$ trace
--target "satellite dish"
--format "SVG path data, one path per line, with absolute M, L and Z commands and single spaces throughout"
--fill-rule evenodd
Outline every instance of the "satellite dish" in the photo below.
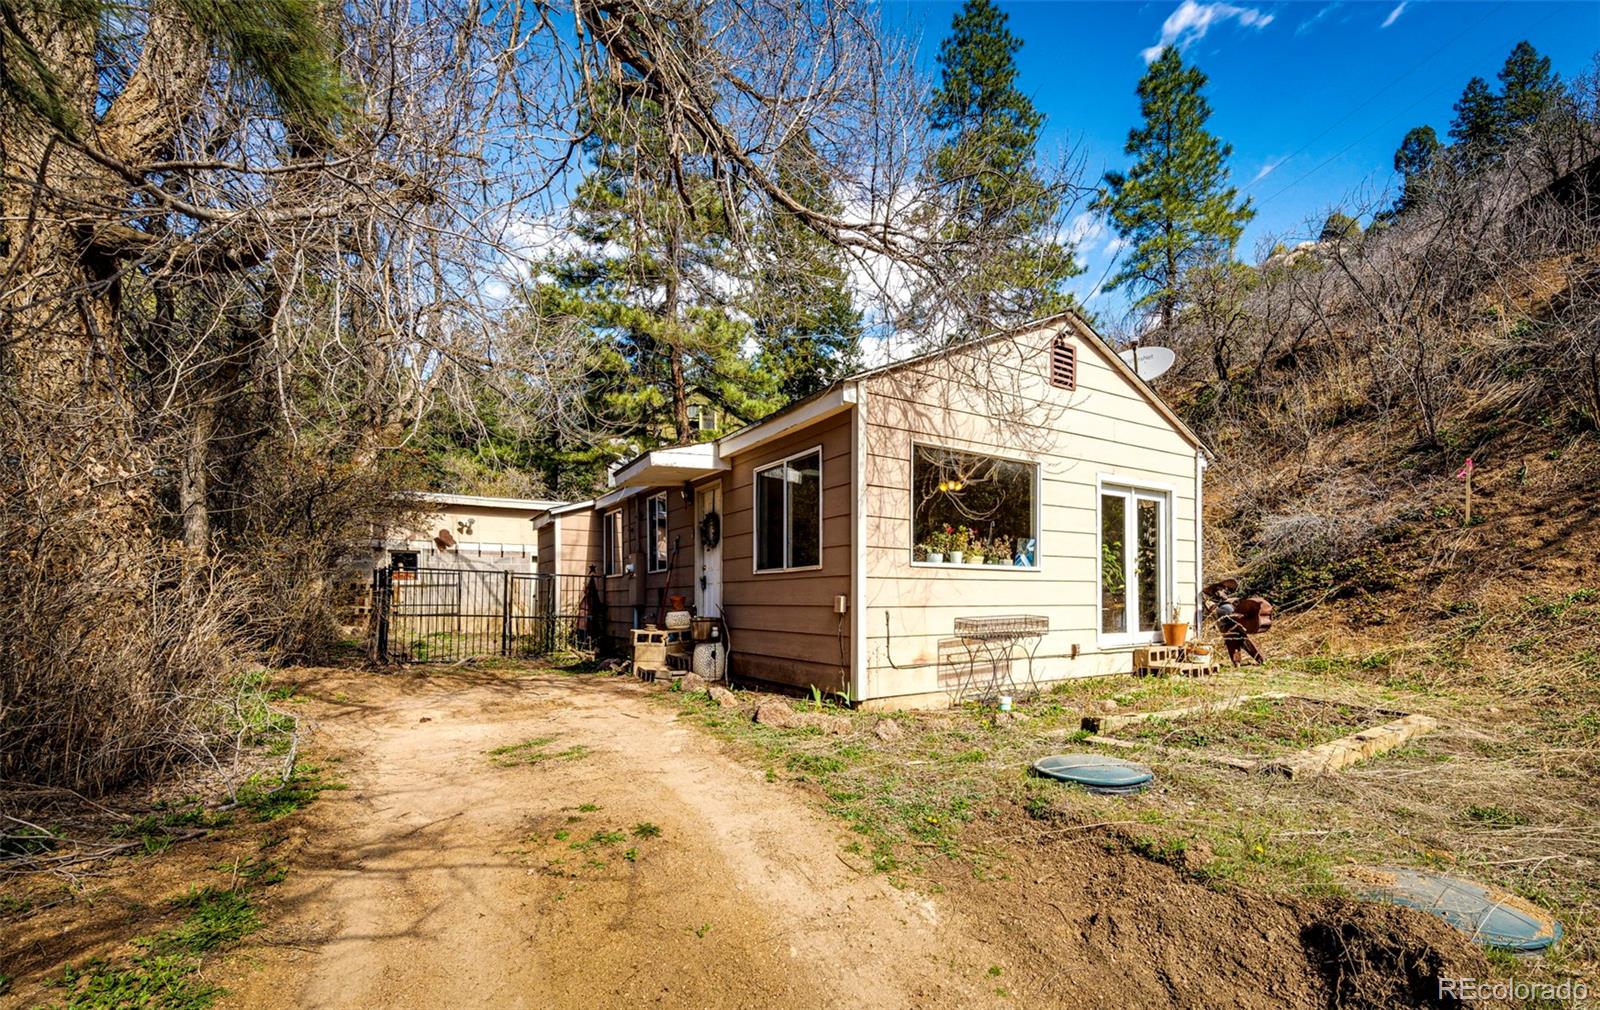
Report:
M 1176 356 L 1170 348 L 1155 346 L 1145 347 L 1135 346 L 1119 352 L 1119 357 L 1135 371 L 1139 378 L 1146 381 L 1151 381 L 1168 371 L 1175 364 Z

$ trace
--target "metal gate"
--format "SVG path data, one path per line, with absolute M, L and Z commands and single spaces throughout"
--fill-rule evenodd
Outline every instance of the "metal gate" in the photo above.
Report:
M 497 570 L 422 568 L 409 569 L 392 566 L 374 569 L 373 590 L 371 657 L 378 662 L 456 662 L 476 656 L 538 657 L 560 652 L 591 650 L 603 637 L 604 606 L 598 606 L 598 588 L 586 576 L 521 573 Z

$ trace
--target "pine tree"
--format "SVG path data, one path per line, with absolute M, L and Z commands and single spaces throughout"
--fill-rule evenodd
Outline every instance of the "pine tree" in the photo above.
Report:
M 1201 92 L 1208 78 L 1197 68 L 1185 66 L 1177 49 L 1168 46 L 1152 64 L 1137 86 L 1144 123 L 1130 131 L 1124 152 L 1136 159 L 1128 172 L 1109 172 L 1095 206 L 1107 212 L 1120 236 L 1131 245 L 1125 265 L 1110 282 L 1111 287 L 1127 287 L 1138 294 L 1137 306 L 1155 306 L 1163 326 L 1171 323 L 1179 306 L 1183 272 L 1196 264 L 1228 257 L 1254 211 L 1228 182 L 1227 160 L 1232 146 L 1222 143 L 1204 127 L 1212 111 Z
M 1531 128 L 1560 102 L 1563 92 L 1559 78 L 1553 73 L 1550 59 L 1542 55 L 1525 39 L 1515 45 L 1498 75 L 1501 86 L 1499 101 L 1499 117 L 1504 139 L 1509 140 Z
M 738 277 L 738 258 L 732 245 L 732 226 L 722 189 L 708 172 L 673 172 L 663 131 L 650 129 L 651 107 L 630 109 L 646 126 L 636 133 L 617 130 L 603 106 L 596 113 L 584 151 L 589 169 L 569 204 L 579 248 L 543 266 L 551 279 L 533 293 L 534 311 L 543 318 L 574 320 L 589 331 L 591 388 L 585 392 L 596 431 L 581 444 L 561 445 L 553 455 L 554 467 L 568 472 L 546 474 L 551 485 L 568 486 L 596 476 L 606 462 L 644 448 L 691 441 L 690 405 L 712 406 L 735 426 L 762 416 L 779 404 L 774 381 L 743 354 L 751 322 L 729 302 L 730 279 Z
M 760 260 L 746 304 L 754 325 L 760 371 L 770 376 L 783 400 L 797 400 L 820 390 L 858 365 L 863 316 L 853 303 L 846 270 L 837 247 L 823 240 L 785 208 L 775 207 L 762 222 L 755 243 Z M 809 140 L 802 135 L 787 143 L 775 159 L 778 183 L 814 210 L 835 214 L 839 207 L 827 190 L 827 177 Z
M 1401 214 L 1425 201 L 1432 175 L 1436 169 L 1443 147 L 1432 126 L 1423 125 L 1408 131 L 1394 156 L 1394 170 L 1402 175 L 1402 190 L 1395 210 Z
M 1454 107 L 1455 115 L 1449 134 L 1453 142 L 1453 149 L 1463 166 L 1469 170 L 1476 169 L 1496 157 L 1505 146 L 1505 132 L 1500 97 L 1494 93 L 1483 79 L 1475 76 L 1469 82 Z
M 1007 29 L 1007 16 L 990 0 L 967 0 L 952 22 L 952 34 L 943 41 L 937 58 L 942 78 L 928 108 L 929 125 L 946 137 L 933 156 L 930 172 L 952 211 L 943 235 L 950 249 L 963 249 L 980 259 L 957 273 L 967 279 L 961 290 L 929 292 L 929 298 L 955 307 L 955 329 L 962 335 L 1059 311 L 1073 302 L 1061 286 L 1081 271 L 1070 246 L 1059 240 L 1060 195 L 1038 169 L 1037 146 L 1044 118 L 1017 86 L 1016 55 L 1023 43 Z

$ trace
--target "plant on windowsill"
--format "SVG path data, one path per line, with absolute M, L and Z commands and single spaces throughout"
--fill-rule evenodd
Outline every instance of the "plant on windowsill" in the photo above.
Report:
M 975 534 L 972 538 L 965 557 L 965 563 L 972 565 L 983 565 L 989 547 L 988 542 Z
M 1169 621 L 1162 625 L 1163 639 L 1164 643 L 1169 646 L 1181 646 L 1186 641 L 1188 632 L 1188 623 L 1183 621 L 1180 606 L 1174 605 L 1170 610 Z
M 993 565 L 1012 565 L 1012 542 L 1009 537 L 999 536 L 990 541 L 987 557 L 987 563 Z
M 960 564 L 964 562 L 966 552 L 973 542 L 973 531 L 964 525 L 960 525 L 953 528 L 945 527 L 950 531 L 951 539 L 946 556 L 946 562 L 953 564 Z
M 953 528 L 947 525 L 934 528 L 919 546 L 919 550 L 923 553 L 925 562 L 933 564 L 940 564 L 944 563 L 953 538 Z

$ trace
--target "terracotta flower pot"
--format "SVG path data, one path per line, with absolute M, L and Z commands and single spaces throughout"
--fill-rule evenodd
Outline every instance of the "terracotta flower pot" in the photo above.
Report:
M 1187 638 L 1188 622 L 1182 623 L 1166 623 L 1162 625 L 1163 638 L 1166 645 L 1171 646 L 1181 646 Z

